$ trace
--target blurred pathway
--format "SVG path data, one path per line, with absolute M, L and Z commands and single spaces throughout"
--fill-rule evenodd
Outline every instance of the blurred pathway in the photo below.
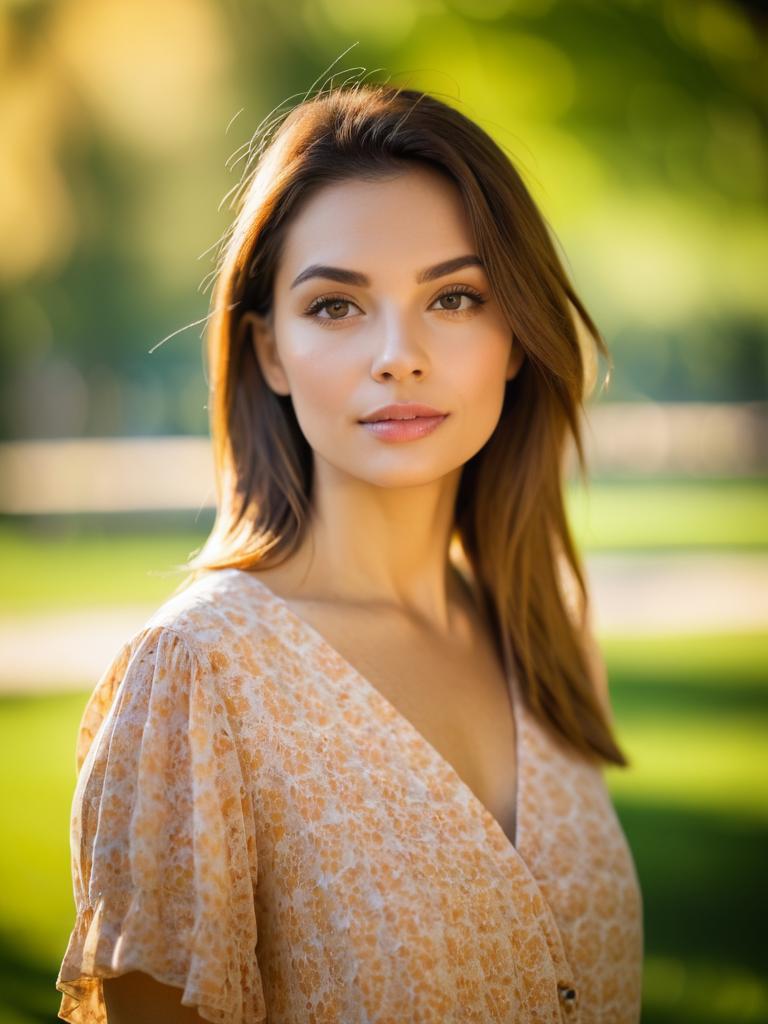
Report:
M 711 632 L 738 630 L 768 630 L 768 553 L 721 553 L 645 555 L 611 554 L 590 555 L 585 561 L 595 604 L 597 635 L 640 633 Z M 158 606 L 132 606 L 85 608 L 15 617 L 0 617 L 0 693 L 91 690 L 121 645 L 142 627 Z

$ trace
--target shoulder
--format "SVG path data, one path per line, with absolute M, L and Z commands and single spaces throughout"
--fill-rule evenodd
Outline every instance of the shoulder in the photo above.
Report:
M 245 673 L 253 676 L 286 680 L 298 674 L 299 662 L 309 666 L 314 655 L 315 642 L 311 631 L 307 631 L 295 616 L 287 613 L 286 605 L 259 578 L 257 573 L 235 568 L 208 571 L 194 579 L 161 605 L 146 623 L 144 628 L 174 633 L 187 644 L 195 658 L 215 675 Z
M 253 678 L 260 663 L 254 652 L 264 648 L 274 631 L 258 587 L 252 586 L 245 573 L 221 570 L 200 575 L 168 598 L 115 652 L 90 693 L 80 721 L 76 755 L 78 769 L 106 718 L 123 720 L 160 713 L 184 721 L 188 717 L 190 702 L 213 713 L 220 705 L 219 694 L 227 691 L 227 676 L 239 674 L 245 664 Z
M 291 691 L 294 681 L 302 677 L 300 662 L 308 663 L 304 654 L 305 634 L 285 618 L 281 603 L 246 570 L 224 569 L 201 573 L 172 594 L 115 653 L 91 693 L 81 718 L 76 760 L 79 766 L 106 718 L 121 718 L 143 714 L 171 714 L 179 724 L 189 720 L 191 706 L 212 717 L 228 716 L 236 729 L 241 729 L 246 702 L 258 720 L 269 719 L 275 691 Z
M 274 650 L 278 658 L 280 644 L 275 642 L 280 632 L 273 602 L 267 601 L 264 589 L 255 585 L 247 572 L 233 569 L 222 569 L 203 573 L 187 581 L 159 607 L 125 643 L 115 656 L 101 684 L 105 690 L 111 690 L 126 674 L 146 681 L 175 675 L 179 683 L 177 690 L 186 689 L 193 684 L 209 698 L 214 697 L 220 681 L 244 671 L 256 676 L 260 666 L 267 667 L 271 664 L 267 652 Z
M 264 588 L 258 586 L 247 571 L 230 568 L 203 572 L 182 582 L 179 589 L 163 602 L 125 646 L 134 646 L 148 635 L 173 634 L 180 644 L 186 645 L 192 655 L 207 664 L 216 663 L 218 651 L 245 652 L 246 646 L 269 640 L 275 635 L 275 609 L 273 603 L 267 600 Z
M 175 632 L 186 639 L 189 643 L 204 646 L 207 641 L 215 642 L 220 634 L 242 614 L 247 615 L 252 611 L 242 600 L 243 586 L 239 573 L 229 570 L 211 570 L 183 580 L 177 590 L 162 603 L 145 623 L 143 629 L 163 629 Z

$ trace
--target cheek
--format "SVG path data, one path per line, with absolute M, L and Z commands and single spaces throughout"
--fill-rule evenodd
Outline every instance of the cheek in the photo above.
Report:
M 501 411 L 505 392 L 507 367 L 511 349 L 511 341 L 507 341 L 504 335 L 497 334 L 485 339 L 477 339 L 461 358 L 453 362 L 452 373 L 459 400 L 465 413 L 470 414 L 479 427 L 489 425 L 491 429 L 495 426 Z
M 331 345 L 313 344 L 293 345 L 281 358 L 290 384 L 292 401 L 301 426 L 308 431 L 330 431 L 341 420 L 347 420 L 355 415 L 354 394 L 359 385 L 360 368 L 351 364 L 349 357 Z

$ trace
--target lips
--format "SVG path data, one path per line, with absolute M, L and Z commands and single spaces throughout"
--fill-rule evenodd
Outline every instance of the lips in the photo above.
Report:
M 427 436 L 437 429 L 448 417 L 448 413 L 435 415 L 419 415 L 408 418 L 386 418 L 374 420 L 361 421 L 360 425 L 371 435 L 381 442 L 396 443 L 414 441 Z
M 427 418 L 431 419 L 443 417 L 447 415 L 444 411 L 418 403 L 398 403 L 381 407 L 361 419 L 360 423 L 401 420 L 410 420 L 422 418 Z

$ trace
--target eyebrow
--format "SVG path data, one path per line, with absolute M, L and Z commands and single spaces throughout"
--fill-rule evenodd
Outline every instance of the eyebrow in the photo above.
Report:
M 290 287 L 292 289 L 307 280 L 313 278 L 320 278 L 338 281 L 345 284 L 368 287 L 371 282 L 368 276 L 360 272 L 322 264 L 312 264 L 306 268 L 295 278 Z M 478 255 L 468 254 L 444 261 L 424 269 L 417 273 L 415 280 L 417 284 L 427 283 L 467 266 L 477 266 L 485 268 Z

